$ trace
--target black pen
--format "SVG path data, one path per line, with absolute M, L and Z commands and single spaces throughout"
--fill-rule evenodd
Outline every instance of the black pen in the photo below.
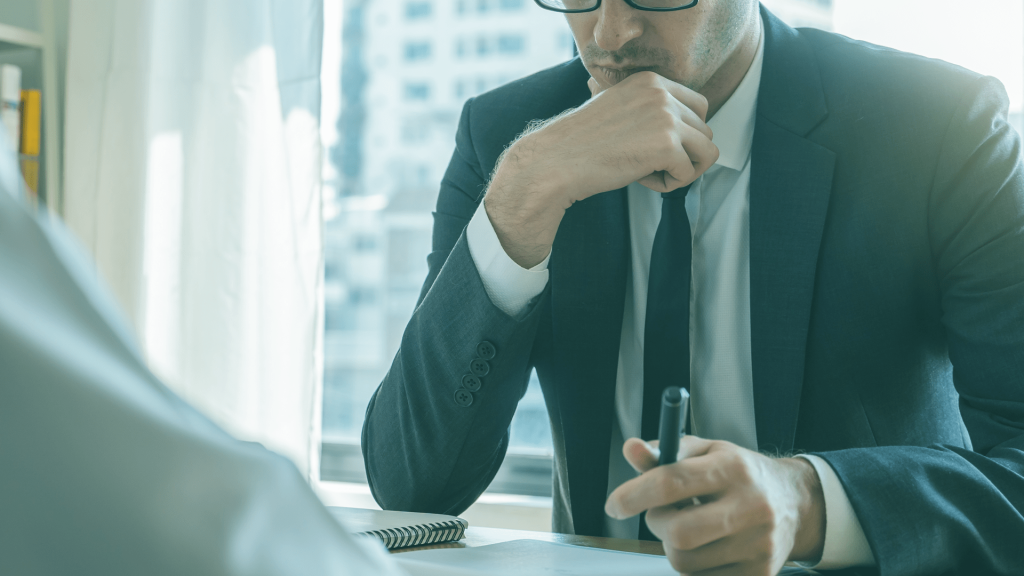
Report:
M 680 438 L 683 432 L 682 423 L 686 421 L 683 413 L 687 411 L 688 401 L 688 393 L 678 387 L 670 386 L 663 391 L 660 417 L 659 438 L 659 447 L 660 451 L 659 466 L 676 463 Z
M 659 431 L 659 466 L 674 464 L 677 460 L 680 440 L 684 433 L 684 427 L 689 415 L 689 394 L 686 390 L 671 385 L 663 391 Z M 699 498 L 693 497 L 691 502 L 695 505 L 700 505 Z

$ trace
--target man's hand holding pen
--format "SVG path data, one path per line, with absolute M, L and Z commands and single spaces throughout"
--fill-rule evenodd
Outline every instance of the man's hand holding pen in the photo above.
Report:
M 650 443 L 634 438 L 626 441 L 623 448 L 626 459 L 642 475 L 619 486 L 608 498 L 605 509 L 608 515 L 621 520 L 647 511 L 646 520 L 650 531 L 663 541 L 665 552 L 673 567 L 681 573 L 727 575 L 776 575 L 787 560 L 814 561 L 820 558 L 824 544 L 825 518 L 824 496 L 817 474 L 809 462 L 799 458 L 773 459 L 730 443 L 687 436 L 680 440 L 678 462 L 658 467 L 659 452 L 657 440 Z M 700 506 L 690 504 L 695 496 L 700 499 Z

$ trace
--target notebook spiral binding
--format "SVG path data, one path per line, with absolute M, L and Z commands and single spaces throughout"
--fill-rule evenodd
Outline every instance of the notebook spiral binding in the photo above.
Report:
M 424 524 L 400 528 L 373 530 L 360 533 L 360 535 L 373 536 L 380 540 L 387 549 L 392 549 L 457 541 L 463 538 L 468 524 L 465 520 L 458 518 L 451 521 Z

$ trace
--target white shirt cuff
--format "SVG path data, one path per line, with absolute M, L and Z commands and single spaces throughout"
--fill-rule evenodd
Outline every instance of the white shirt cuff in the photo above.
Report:
M 549 276 L 548 265 L 550 254 L 539 264 L 529 269 L 522 268 L 506 254 L 481 202 L 467 228 L 466 232 L 469 251 L 491 302 L 509 316 L 516 317 L 526 310 L 530 302 L 544 291 Z
M 820 457 L 805 454 L 797 456 L 808 461 L 816 469 L 824 494 L 826 518 L 825 539 L 821 560 L 815 565 L 799 563 L 803 567 L 825 570 L 839 569 L 854 566 L 874 566 L 876 562 L 859 521 L 854 511 L 843 486 L 831 466 Z

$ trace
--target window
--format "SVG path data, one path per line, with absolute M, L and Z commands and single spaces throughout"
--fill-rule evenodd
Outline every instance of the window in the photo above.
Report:
M 430 42 L 420 41 L 405 42 L 404 56 L 406 61 L 419 61 L 428 60 L 431 55 L 431 46 Z
M 369 252 L 375 250 L 377 246 L 377 240 L 375 236 L 363 234 L 364 235 L 356 235 L 353 239 L 351 248 L 357 252 Z
M 405 16 L 407 20 L 415 20 L 429 18 L 432 12 L 432 4 L 427 1 L 411 1 L 406 3 L 405 8 Z
M 524 50 L 525 41 L 522 35 L 502 35 L 498 37 L 498 52 L 504 55 L 514 55 L 522 53 Z
M 407 100 L 416 101 L 425 101 L 429 99 L 430 95 L 430 88 L 429 84 L 421 82 L 409 82 L 405 84 L 404 96 Z
M 387 0 L 344 2 L 339 43 L 325 37 L 324 77 L 336 79 L 326 83 L 322 131 L 327 152 L 324 170 L 325 308 L 322 478 L 365 483 L 358 439 L 368 401 L 389 369 L 427 273 L 426 257 L 431 248 L 432 211 L 441 178 L 454 150 L 455 131 L 464 99 L 571 58 L 573 45 L 563 17 L 540 10 L 527 0 L 445 0 L 396 2 Z M 791 24 L 824 28 L 861 39 L 950 61 L 1001 79 L 1010 95 L 1010 119 L 1020 127 L 1024 105 L 1024 13 L 1020 0 L 975 0 L 968 9 L 950 9 L 951 0 L 896 2 L 889 0 L 764 0 L 764 5 Z M 488 490 L 537 495 L 550 494 L 551 437 L 543 400 L 535 374 L 513 420 L 509 456 Z M 471 16 L 473 36 L 457 39 L 451 53 L 445 47 L 432 54 L 432 46 L 450 46 L 453 28 Z M 409 13 L 424 17 L 416 4 L 429 4 L 430 32 Z M 474 61 L 476 55 L 502 55 L 495 63 Z M 416 62 L 414 79 L 411 73 L 405 62 Z M 378 61 L 376 54 L 398 54 Z
M 564 43 L 536 55 L 525 51 L 528 41 L 544 47 L 566 30 L 564 18 L 538 10 L 534 17 L 511 20 L 509 10 L 525 8 L 528 4 L 514 0 L 409 0 L 402 2 L 369 0 L 343 4 L 341 43 L 333 62 L 325 52 L 324 68 L 334 67 L 337 80 L 335 103 L 325 101 L 322 128 L 328 148 L 324 177 L 325 247 L 325 311 L 322 479 L 366 482 L 358 441 L 368 401 L 389 369 L 427 273 L 426 257 L 431 248 L 432 218 L 440 181 L 454 150 L 454 137 L 464 100 L 494 86 L 501 79 L 522 77 L 571 58 L 571 50 Z M 508 457 L 488 490 L 542 496 L 551 494 L 551 443 L 548 417 L 535 375 L 514 416 Z M 451 66 L 459 58 L 475 58 L 478 53 L 487 56 L 502 54 L 500 69 L 468 63 L 474 68 Z M 450 30 L 464 12 L 473 16 L 473 35 L 454 38 Z M 399 59 L 377 60 L 374 55 L 388 53 L 398 46 Z M 416 63 L 416 77 L 410 78 L 405 63 Z M 431 32 L 425 33 L 419 19 L 429 17 Z M 453 46 L 447 54 L 432 52 L 438 47 Z M 381 98 L 397 90 L 399 98 Z
M 476 39 L 476 55 L 480 57 L 484 57 L 488 55 L 491 51 L 491 45 L 490 38 L 486 36 L 481 36 Z
M 430 133 L 429 120 L 418 116 L 409 116 L 404 119 L 401 125 L 401 141 L 406 144 L 422 144 L 427 142 Z
M 1024 31 L 1024 4 L 1015 0 L 975 0 L 967 9 L 950 0 L 931 2 L 886 2 L 882 0 L 834 0 L 833 30 L 842 34 L 870 42 L 943 60 L 998 79 L 1002 82 L 1010 99 L 1009 120 L 1019 131 L 1024 130 Z

